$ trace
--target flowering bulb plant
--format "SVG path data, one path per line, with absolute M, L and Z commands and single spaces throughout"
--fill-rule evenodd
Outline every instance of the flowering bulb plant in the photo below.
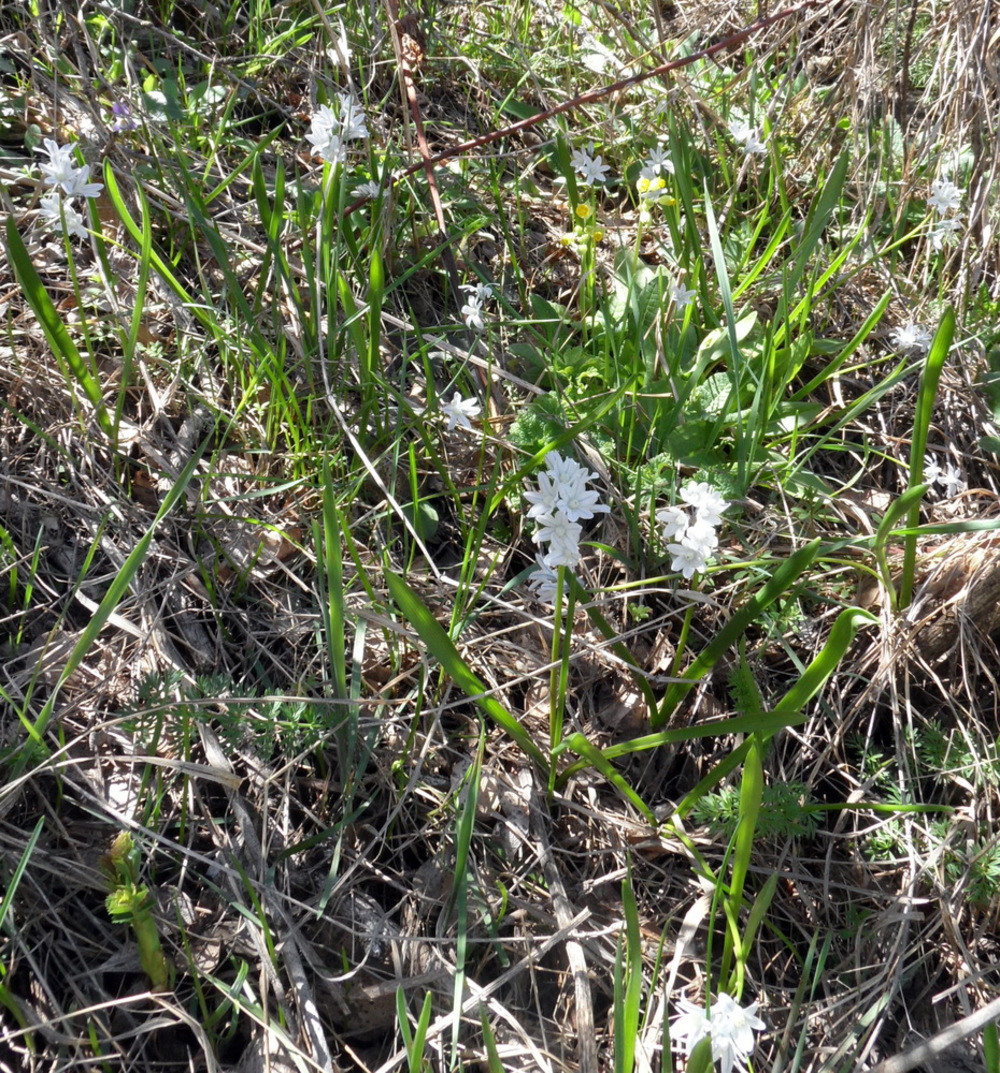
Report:
M 72 237 L 83 238 L 87 235 L 83 217 L 73 204 L 74 197 L 96 198 L 104 188 L 103 182 L 90 182 L 90 165 L 76 165 L 76 143 L 60 146 L 55 140 L 45 138 L 40 151 L 48 156 L 48 161 L 39 164 L 45 185 L 53 188 L 41 198 L 39 209 L 40 219 L 49 228 Z
M 331 164 L 342 163 L 346 160 L 346 143 L 352 140 L 367 139 L 369 135 L 363 110 L 352 93 L 338 93 L 339 113 L 325 103 L 313 114 L 309 131 L 306 135 L 314 154 Z
M 680 572 L 687 581 L 704 570 L 718 545 L 717 528 L 722 524 L 722 514 L 730 504 L 706 482 L 689 482 L 681 487 L 680 504 L 663 508 L 656 513 L 656 521 L 662 526 L 662 535 L 672 559 L 671 569 Z
M 595 514 L 608 512 L 611 508 L 599 502 L 599 493 L 587 485 L 598 476 L 569 457 L 565 458 L 557 452 L 550 452 L 546 457 L 546 471 L 538 475 L 538 489 L 527 489 L 523 496 L 530 505 L 527 515 L 537 523 L 533 539 L 536 544 L 548 544 L 548 550 L 537 555 L 538 568 L 531 575 L 529 586 L 540 601 L 551 603 L 555 596 L 560 565 L 574 571 L 580 560 L 579 541 L 582 534 L 581 521 L 593 518 Z
M 741 1071 L 747 1070 L 747 1061 L 755 1046 L 754 1032 L 763 1030 L 767 1025 L 756 1015 L 759 1003 L 755 1002 L 744 1008 L 728 994 L 723 993 L 718 995 L 712 1004 L 710 1012 L 683 999 L 678 1004 L 682 1012 L 674 1019 L 670 1029 L 670 1035 L 675 1047 L 689 1056 L 702 1039 L 710 1038 L 713 1062 L 720 1062 L 721 1073 L 731 1073 L 734 1068 Z

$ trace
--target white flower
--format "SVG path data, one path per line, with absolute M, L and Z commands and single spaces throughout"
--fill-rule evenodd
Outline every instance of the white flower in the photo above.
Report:
M 904 351 L 913 351 L 919 353 L 926 353 L 930 346 L 932 339 L 930 331 L 921 325 L 911 322 L 895 331 L 892 338 L 897 349 Z
M 558 585 L 558 567 L 550 562 L 550 557 L 540 553 L 536 555 L 537 569 L 530 575 L 528 586 L 539 601 L 548 604 L 552 604 L 556 596 Z M 568 586 L 568 577 L 564 589 Z
M 52 139 L 44 139 L 42 151 L 49 155 L 49 162 L 39 164 L 40 169 L 45 176 L 45 184 L 59 187 L 68 196 L 97 197 L 103 189 L 103 183 L 89 183 L 90 165 L 75 166 L 75 145 L 71 144 L 61 147 Z
M 485 323 L 483 315 L 482 300 L 475 294 L 470 294 L 461 309 L 460 314 L 468 327 L 477 331 L 483 331 L 485 327 Z
M 481 283 L 463 285 L 461 289 L 465 290 L 481 304 L 493 297 L 493 289 L 491 284 L 479 282 Z
M 659 174 L 663 172 L 674 173 L 674 165 L 666 149 L 660 145 L 652 150 L 644 163 L 645 165 L 644 170 L 647 169 L 654 174 Z
M 699 516 L 695 522 L 688 526 L 680 542 L 699 551 L 707 557 L 718 547 L 719 540 L 715 524 Z
M 756 130 L 743 121 L 735 120 L 730 123 L 728 128 L 730 133 L 736 142 L 741 145 L 746 154 L 762 154 L 766 152 L 766 141 L 759 138 Z
M 961 221 L 959 217 L 937 220 L 929 233 L 929 240 L 933 250 L 940 251 L 946 244 L 953 245 L 957 240 L 957 234 L 961 228 Z
M 682 310 L 692 303 L 697 294 L 696 290 L 685 287 L 682 283 L 677 283 L 673 289 L 673 300 L 677 309 Z
M 340 133 L 340 122 L 335 112 L 327 105 L 322 105 L 312 117 L 310 129 L 305 136 L 313 148 L 314 154 L 319 156 L 325 161 L 332 164 L 343 163 L 346 158 L 346 148 Z
M 64 201 L 58 192 L 54 190 L 43 196 L 39 204 L 40 217 L 47 226 L 62 233 L 64 229 L 62 221 L 65 217 L 65 232 L 71 236 L 82 238 L 86 238 L 88 233 L 84 225 L 83 218 L 75 208 L 68 200 Z
M 689 1056 L 700 1042 L 711 1034 L 711 1022 L 707 1011 L 684 999 L 680 999 L 677 1004 L 683 1012 L 673 1019 L 670 1029 L 670 1037 L 675 1046 Z
M 39 164 L 40 169 L 45 176 L 46 185 L 61 186 L 68 192 L 68 187 L 72 185 L 77 167 L 75 163 L 74 145 L 68 145 L 60 147 L 55 140 L 46 138 L 43 142 L 41 151 L 49 155 L 49 162 Z
M 663 526 L 662 536 L 665 542 L 675 537 L 679 541 L 683 539 L 690 522 L 687 512 L 676 506 L 669 506 L 658 511 L 655 516 L 657 522 Z
M 557 452 L 551 451 L 546 456 L 545 462 L 550 475 L 558 484 L 568 484 L 579 479 L 586 481 L 596 479 L 596 475 L 578 463 L 572 457 L 564 457 Z
M 667 549 L 671 556 L 671 570 L 680 572 L 686 580 L 690 580 L 695 573 L 703 571 L 707 565 L 709 556 L 701 546 L 692 546 L 683 542 L 668 544 Z
M 589 519 L 593 517 L 595 512 L 609 512 L 611 507 L 598 503 L 599 493 L 586 487 L 584 479 L 578 479 L 570 483 L 560 482 L 558 486 L 559 492 L 557 500 L 557 505 L 559 509 L 570 521 L 575 522 L 581 519 Z
M 698 520 L 706 522 L 713 526 L 721 524 L 722 520 L 722 513 L 728 508 L 729 504 L 721 495 L 706 482 L 689 482 L 681 487 L 680 494 L 681 501 L 693 508 L 696 512 Z
M 532 504 L 527 513 L 529 518 L 539 518 L 543 516 L 553 514 L 559 509 L 558 500 L 563 487 L 562 483 L 557 481 L 548 473 L 539 473 L 538 478 L 539 487 L 537 491 L 527 490 L 523 493 L 525 499 Z
M 463 399 L 459 392 L 455 392 L 451 402 L 442 404 L 441 409 L 442 415 L 448 418 L 446 430 L 451 431 L 457 427 L 473 431 L 473 427 L 470 419 L 478 416 L 481 408 L 478 402 L 473 398 Z
M 931 186 L 931 193 L 927 200 L 928 208 L 942 215 L 957 210 L 961 203 L 962 193 L 956 184 L 947 180 L 935 180 Z
M 571 165 L 578 175 L 581 182 L 587 185 L 605 182 L 609 166 L 604 164 L 601 155 L 594 156 L 594 150 L 593 143 L 590 143 L 587 150 L 579 149 L 572 154 Z
M 340 116 L 328 105 L 324 104 L 313 114 L 309 131 L 305 136 L 313 148 L 313 152 L 327 162 L 332 164 L 341 163 L 346 159 L 346 141 L 367 138 L 368 134 L 364 113 L 355 97 L 349 93 L 338 94 L 340 106 Z
M 327 50 L 327 55 L 334 64 L 345 69 L 349 68 L 353 53 L 348 41 L 342 21 L 339 26 L 339 31 L 333 41 L 333 47 Z
M 563 548 L 571 546 L 575 548 L 582 534 L 582 526 L 577 522 L 572 521 L 564 514 L 558 511 L 552 514 L 537 517 L 538 527 L 533 535 L 533 539 L 535 543 L 550 541 L 552 545 L 551 551 L 556 551 L 556 544 Z
M 942 470 L 939 464 L 933 460 L 928 461 L 926 457 L 923 468 L 923 482 L 932 485 L 937 483 L 942 474 Z
M 352 192 L 352 197 L 372 199 L 377 198 L 380 192 L 380 187 L 378 182 L 374 180 L 369 180 L 359 184 Z
M 338 95 L 340 103 L 340 122 L 342 129 L 342 138 L 346 141 L 350 140 L 367 139 L 369 135 L 363 110 L 356 98 L 351 93 L 342 93 Z
M 86 198 L 93 198 L 99 196 L 104 187 L 103 182 L 89 182 L 90 170 L 90 165 L 83 165 L 75 170 L 69 185 L 62 183 L 62 187 L 68 196 L 82 196 Z
M 965 489 L 966 483 L 957 467 L 953 464 L 947 464 L 936 478 L 938 484 L 942 485 L 945 496 L 952 497 Z
M 754 1032 L 764 1030 L 767 1026 L 756 1015 L 758 1003 L 753 1003 L 744 1009 L 728 994 L 719 994 L 713 1002 L 710 1016 L 703 1010 L 683 1000 L 679 1004 L 684 1012 L 674 1020 L 670 1030 L 671 1037 L 689 1056 L 697 1044 L 707 1036 L 711 1037 L 713 1062 L 720 1062 L 721 1073 L 731 1073 L 734 1067 L 741 1071 L 746 1070 L 749 1057 L 755 1046 Z

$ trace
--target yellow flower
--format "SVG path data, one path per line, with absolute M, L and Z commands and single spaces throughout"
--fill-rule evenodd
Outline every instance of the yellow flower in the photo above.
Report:
M 581 203 L 576 208 L 575 213 L 578 218 L 584 221 L 590 217 L 593 211 L 589 205 Z

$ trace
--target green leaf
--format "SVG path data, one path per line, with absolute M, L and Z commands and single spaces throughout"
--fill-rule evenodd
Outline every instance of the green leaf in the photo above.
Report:
M 502 728 L 547 775 L 549 766 L 547 759 L 518 721 L 489 694 L 486 687 L 476 676 L 462 658 L 452 640 L 413 590 L 397 575 L 386 570 L 385 580 L 394 601 L 406 620 L 417 632 L 430 652 L 460 689 L 479 706 L 482 711 Z
M 8 216 L 6 231 L 8 256 L 23 293 L 39 322 L 53 352 L 60 364 L 80 386 L 94 409 L 98 423 L 109 439 L 114 440 L 114 427 L 103 401 L 103 393 L 94 371 L 82 357 L 47 292 L 32 262 L 12 216 Z

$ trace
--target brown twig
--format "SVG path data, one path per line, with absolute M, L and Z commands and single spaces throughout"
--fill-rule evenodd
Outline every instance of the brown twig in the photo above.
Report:
M 521 132 L 549 119 L 584 105 L 604 99 L 613 94 L 667 73 L 690 65 L 700 60 L 712 57 L 743 42 L 756 33 L 809 8 L 826 6 L 834 0 L 803 0 L 797 4 L 756 20 L 738 32 L 702 50 L 662 64 L 652 69 L 580 95 L 551 108 L 506 127 L 457 145 L 432 156 L 424 157 L 420 163 L 412 165 L 392 177 L 389 186 L 393 185 L 422 169 L 431 174 L 430 170 L 434 165 Z M 348 215 L 366 203 L 370 198 L 364 197 L 346 207 L 344 215 Z M 396 0 L 387 0 L 391 5 Z

